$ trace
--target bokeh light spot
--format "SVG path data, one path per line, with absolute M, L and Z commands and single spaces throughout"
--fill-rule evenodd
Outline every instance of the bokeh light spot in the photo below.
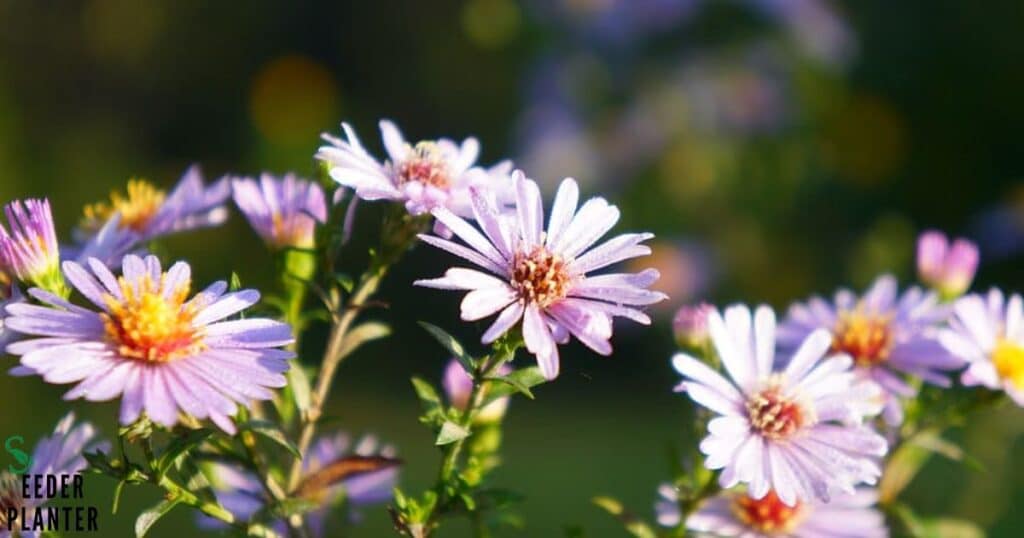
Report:
M 315 142 L 318 133 L 332 124 L 339 115 L 340 102 L 338 88 L 332 76 L 322 65 L 302 56 L 290 55 L 275 59 L 263 66 L 253 81 L 250 97 L 250 114 L 258 132 L 272 144 L 287 146 L 307 145 Z

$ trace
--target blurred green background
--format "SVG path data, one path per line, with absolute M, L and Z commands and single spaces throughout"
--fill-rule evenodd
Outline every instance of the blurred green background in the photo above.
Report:
M 505 463 L 492 482 L 525 493 L 523 536 L 559 536 L 566 525 L 582 525 L 591 536 L 621 536 L 616 524 L 588 503 L 592 494 L 615 494 L 640 515 L 649 516 L 657 482 L 667 479 L 669 446 L 686 443 L 688 402 L 670 391 L 677 379 L 668 362 L 673 349 L 669 324 L 674 307 L 694 300 L 764 302 L 777 306 L 843 285 L 862 287 L 881 271 L 911 280 L 914 235 L 924 227 L 936 227 L 980 241 L 983 259 L 977 285 L 1020 289 L 1019 253 L 1024 245 L 1022 166 L 1024 8 L 1019 1 L 629 0 L 456 0 L 356 2 L 21 2 L 0 0 L 0 200 L 47 195 L 53 202 L 60 233 L 69 233 L 87 202 L 98 201 L 136 175 L 170 187 L 189 163 L 199 162 L 210 179 L 226 173 L 312 172 L 318 134 L 350 120 L 370 149 L 380 150 L 375 120 L 394 118 L 410 138 L 479 136 L 485 163 L 508 156 L 549 188 L 566 175 L 623 207 L 620 228 L 657 232 L 653 262 L 664 274 L 660 287 L 672 296 L 652 329 L 620 326 L 613 358 L 600 358 L 570 345 L 558 382 L 538 389 L 536 401 L 516 400 L 507 419 Z M 414 373 L 437 381 L 446 357 L 414 324 L 425 317 L 472 342 L 484 326 L 466 326 L 457 320 L 457 296 L 409 286 L 415 278 L 440 274 L 449 259 L 420 247 L 392 274 L 381 296 L 391 307 L 379 315 L 394 325 L 397 336 L 365 348 L 343 365 L 328 411 L 353 433 L 372 432 L 397 446 L 406 463 L 402 486 L 416 492 L 429 484 L 439 463 L 407 380 Z M 1014 536 L 1023 524 L 1024 478 L 1021 411 L 1006 409 L 978 418 L 956 436 L 988 468 L 983 474 L 935 460 L 909 491 L 907 499 L 924 513 L 974 518 L 995 536 Z M 226 227 L 169 239 L 166 251 L 193 263 L 199 285 L 238 271 L 246 285 L 273 286 L 273 263 L 237 214 Z M 60 386 L 0 376 L 0 434 L 39 438 L 67 409 Z M 137 510 L 157 501 L 155 492 L 138 488 L 126 499 L 119 516 L 101 515 L 102 536 L 128 536 Z M 379 208 L 364 204 L 349 265 L 356 270 L 375 231 Z M 191 514 L 181 508 L 156 526 L 155 537 L 192 535 Z M 113 434 L 116 406 L 75 404 L 74 408 Z M 386 536 L 390 525 L 382 507 L 368 512 L 362 536 Z M 108 506 L 112 484 L 98 477 L 88 482 L 90 504 Z M 315 363 L 319 335 L 302 360 Z M 454 524 L 439 535 L 460 537 L 465 529 Z

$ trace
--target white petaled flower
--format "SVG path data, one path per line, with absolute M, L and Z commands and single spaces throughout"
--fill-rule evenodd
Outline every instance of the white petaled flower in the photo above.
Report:
M 770 538 L 775 537 L 804 538 L 887 538 L 889 534 L 883 514 L 875 507 L 878 495 L 873 489 L 858 489 L 854 494 L 838 496 L 829 503 L 809 502 L 788 506 L 772 491 L 760 499 L 755 499 L 740 491 L 726 491 L 706 500 L 685 520 L 685 527 L 699 536 L 711 536 L 729 538 Z M 675 527 L 683 520 L 674 488 L 664 485 L 659 488 L 660 499 L 656 506 L 658 522 L 664 526 Z
M 540 369 L 546 378 L 554 379 L 560 370 L 557 344 L 567 343 L 571 335 L 602 356 L 611 354 L 612 317 L 625 317 L 647 325 L 651 319 L 638 308 L 666 299 L 664 294 L 647 289 L 659 276 L 657 270 L 649 269 L 636 274 L 618 273 L 588 276 L 592 272 L 624 260 L 649 254 L 651 249 L 641 243 L 654 236 L 648 233 L 623 234 L 592 248 L 619 220 L 619 210 L 601 198 L 591 198 L 577 210 L 579 191 L 575 180 L 565 179 L 558 190 L 546 231 L 541 196 L 537 184 L 517 171 L 514 175 L 517 208 L 514 217 L 500 214 L 493 193 L 471 188 L 473 210 L 479 229 L 445 208 L 436 209 L 433 216 L 469 246 L 428 235 L 420 235 L 423 241 L 456 255 L 486 270 L 451 268 L 441 278 L 416 281 L 417 285 L 441 289 L 469 291 L 461 303 L 462 320 L 475 321 L 497 314 L 497 319 L 483 335 L 482 343 L 490 344 L 522 320 L 522 332 L 527 349 L 537 357 Z
M 970 294 L 956 301 L 954 307 L 954 316 L 947 329 L 940 334 L 940 341 L 950 352 L 966 361 L 968 365 L 962 376 L 962 382 L 970 387 L 980 385 L 992 389 L 1003 390 L 1020 406 L 1024 406 L 1024 309 L 1021 296 L 1014 293 L 1007 302 L 1002 292 L 992 288 L 985 298 L 978 294 Z
M 388 158 L 382 162 L 370 155 L 361 144 L 353 129 L 346 123 L 341 123 L 346 136 L 345 140 L 326 134 L 322 137 L 330 144 L 321 147 L 315 157 L 328 164 L 331 177 L 341 185 L 354 189 L 358 197 L 368 200 L 390 200 L 402 202 L 411 214 L 418 215 L 439 207 L 444 207 L 461 216 L 470 217 L 472 213 L 469 189 L 473 187 L 483 187 L 510 194 L 511 186 L 509 175 L 512 166 L 510 161 L 504 161 L 488 169 L 475 165 L 481 147 L 475 138 L 467 138 L 460 144 L 446 138 L 409 144 L 391 121 L 382 120 L 379 125 Z
M 673 365 L 686 379 L 677 387 L 697 403 L 720 415 L 708 422 L 709 435 L 699 444 L 707 469 L 721 469 L 720 485 L 726 489 L 745 482 L 751 497 L 759 500 L 773 490 L 787 506 L 815 499 L 826 502 L 838 492 L 852 494 L 857 483 L 874 484 L 882 472 L 876 461 L 887 452 L 886 440 L 862 424 L 864 391 L 878 387 L 857 384 L 850 357 L 843 355 L 824 358 L 833 340 L 826 330 L 814 331 L 802 344 L 783 369 L 774 369 L 776 318 L 770 307 L 759 307 L 754 317 L 746 306 L 738 305 L 726 309 L 724 318 L 715 310 L 708 315 L 708 328 L 715 349 L 730 379 L 725 378 L 696 358 L 680 353 L 673 358 Z

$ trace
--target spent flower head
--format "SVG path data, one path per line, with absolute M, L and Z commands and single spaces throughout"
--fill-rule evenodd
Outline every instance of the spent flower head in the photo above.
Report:
M 299 179 L 292 173 L 279 178 L 263 173 L 258 181 L 250 178 L 233 179 L 231 183 L 235 203 L 264 242 L 273 249 L 296 248 L 313 248 L 316 225 L 327 221 L 327 207 L 323 190 L 317 183 Z
M 67 295 L 67 288 L 60 271 L 60 253 L 53 219 L 49 201 L 45 199 L 14 200 L 7 204 L 4 209 L 9 230 L 0 223 L 0 272 L 4 269 L 23 283 L 40 287 L 62 296 Z
M 848 289 L 838 290 L 831 304 L 819 297 L 813 297 L 806 302 L 792 305 L 784 322 L 779 329 L 779 346 L 791 351 L 798 347 L 810 333 L 822 329 L 827 330 L 832 338 L 831 351 L 845 353 L 852 358 L 859 374 L 883 388 L 886 420 L 891 424 L 902 423 L 902 399 L 913 397 L 917 390 L 903 378 L 905 374 L 920 378 L 929 383 L 945 387 L 950 385 L 948 372 L 962 367 L 963 362 L 946 351 L 937 341 L 938 331 L 948 317 L 950 308 L 941 304 L 937 294 L 912 287 L 899 294 L 896 279 L 888 274 L 878 278 L 860 298 Z
M 957 298 L 968 290 L 976 272 L 979 261 L 978 247 L 968 239 L 960 238 L 950 241 L 942 232 L 935 230 L 927 230 L 919 236 L 917 246 L 917 270 L 922 282 L 934 289 L 945 299 Z
M 249 406 L 251 401 L 271 399 L 269 388 L 283 387 L 292 352 L 278 348 L 294 341 L 289 325 L 263 318 L 226 320 L 260 300 L 257 290 L 242 290 L 225 294 L 227 283 L 218 281 L 190 299 L 191 271 L 189 264 L 180 261 L 163 273 L 158 258 L 129 255 L 124 257 L 122 277 L 115 277 L 99 260 L 90 260 L 87 268 L 75 262 L 64 262 L 64 273 L 70 283 L 93 305 L 91 309 L 76 305 L 37 287 L 28 293 L 45 307 L 26 303 L 7 305 L 6 327 L 31 338 L 8 345 L 7 352 L 20 357 L 21 366 L 11 372 L 20 375 L 41 375 L 48 383 L 76 383 L 64 399 L 84 398 L 91 401 L 106 401 L 122 395 L 120 423 L 131 424 L 145 411 L 154 422 L 169 427 L 178 422 L 179 412 L 201 419 L 209 418 L 228 433 L 236 431 L 231 420 L 239 404 Z
M 390 200 L 402 202 L 410 213 L 416 215 L 425 213 L 443 206 L 458 215 L 468 217 L 472 215 L 470 187 L 487 188 L 498 191 L 503 201 L 511 195 L 510 173 L 512 164 L 506 160 L 486 170 L 475 164 L 480 150 L 479 143 L 475 138 L 468 138 L 459 144 L 452 140 L 443 138 L 410 144 L 406 141 L 397 127 L 389 120 L 381 120 L 380 129 L 388 158 L 381 163 L 365 150 L 352 128 L 346 123 L 341 124 L 346 136 L 345 140 L 326 134 L 322 136 L 329 144 L 320 148 L 315 158 L 328 163 L 329 175 L 341 185 L 354 189 L 358 197 L 368 200 Z
M 855 484 L 875 482 L 882 472 L 876 461 L 887 452 L 886 440 L 860 423 L 865 412 L 863 402 L 876 387 L 856 384 L 849 356 L 824 357 L 831 347 L 832 338 L 825 330 L 817 330 L 808 336 L 783 369 L 775 368 L 775 314 L 769 307 L 759 307 L 754 317 L 746 306 L 738 305 L 726 309 L 724 318 L 715 310 L 708 315 L 709 332 L 715 349 L 729 378 L 724 377 L 696 358 L 680 352 L 673 359 L 673 365 L 685 380 L 676 388 L 687 393 L 692 400 L 719 415 L 708 423 L 708 435 L 700 444 L 707 469 L 722 469 L 718 483 L 726 489 L 745 483 L 752 498 L 762 499 L 772 491 L 788 506 L 816 499 L 825 503 L 840 492 L 852 494 Z
M 962 382 L 969 386 L 982 386 L 996 390 L 1003 390 L 1020 406 L 1024 406 L 1024 308 L 1020 294 L 1013 294 L 1007 302 L 999 289 L 992 289 L 986 296 L 971 294 L 956 300 L 954 307 L 954 316 L 949 325 L 940 335 L 940 341 L 953 354 L 967 362 L 967 367 L 962 376 Z
M 469 291 L 461 303 L 462 320 L 475 321 L 497 314 L 497 318 L 483 336 L 482 342 L 490 344 L 522 321 L 522 332 L 527 349 L 536 356 L 541 371 L 548 380 L 557 377 L 559 370 L 558 344 L 567 343 L 571 335 L 602 356 L 611 354 L 612 317 L 624 317 L 647 325 L 651 319 L 638 308 L 665 300 L 665 294 L 647 289 L 659 276 L 653 268 L 635 274 L 621 273 L 587 276 L 591 272 L 627 259 L 650 254 L 650 249 L 640 243 L 652 237 L 649 233 L 626 234 L 615 237 L 595 247 L 595 243 L 617 223 L 620 211 L 601 198 L 590 199 L 577 211 L 579 193 L 576 181 L 566 178 L 559 187 L 546 230 L 542 200 L 537 183 L 515 172 L 516 212 L 514 216 L 500 214 L 493 192 L 470 189 L 473 210 L 479 229 L 445 208 L 436 209 L 433 216 L 469 246 L 433 236 L 421 235 L 423 241 L 456 255 L 486 270 L 451 268 L 441 278 L 416 281 L 417 285 L 441 289 Z

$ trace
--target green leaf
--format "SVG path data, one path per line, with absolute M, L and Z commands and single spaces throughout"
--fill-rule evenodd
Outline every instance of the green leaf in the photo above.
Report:
M 627 511 L 619 501 L 613 498 L 600 496 L 592 499 L 593 503 L 620 521 L 628 533 L 636 538 L 657 538 L 655 531 L 646 523 L 638 519 Z
M 470 435 L 470 431 L 450 421 L 446 421 L 442 426 L 435 443 L 438 446 L 446 445 L 463 439 Z
M 162 477 L 176 462 L 180 458 L 185 455 L 201 443 L 214 432 L 208 428 L 202 428 L 195 430 L 191 430 L 187 433 L 173 439 L 158 460 L 157 467 L 158 477 Z
M 508 396 L 520 391 L 532 399 L 533 395 L 530 389 L 547 381 L 541 373 L 538 367 L 529 367 L 517 370 L 503 377 L 490 378 L 497 383 L 492 383 L 489 387 L 484 400 L 484 405 L 502 397 Z
M 246 536 L 252 538 L 281 538 L 280 534 L 263 524 L 255 523 L 249 525 L 246 530 Z
M 442 414 L 442 403 L 440 398 L 434 387 L 428 382 L 418 377 L 412 377 L 411 381 L 418 397 L 424 410 L 426 419 L 432 419 Z
M 242 285 L 241 280 L 239 276 L 236 272 L 232 272 L 230 277 L 229 286 L 229 291 L 237 291 L 241 289 Z
M 986 534 L 979 526 L 974 523 L 967 520 L 951 518 L 923 518 L 921 530 L 923 538 L 985 538 Z
M 456 358 L 465 371 L 472 377 L 475 375 L 475 361 L 472 356 L 467 353 L 463 345 L 451 335 L 442 329 L 429 323 L 420 321 L 419 324 Z
M 365 343 L 378 339 L 383 338 L 391 334 L 391 329 L 385 323 L 371 321 L 362 324 L 356 327 L 349 332 L 338 352 L 339 359 L 348 356 Z
M 85 458 L 89 465 L 86 471 L 99 473 L 115 477 L 121 477 L 121 471 L 115 468 L 113 464 L 104 452 L 98 450 L 94 452 L 87 452 L 83 453 L 83 457 Z
M 354 288 L 355 282 L 351 275 L 343 273 L 336 273 L 334 276 L 335 280 L 342 288 L 346 293 L 351 293 Z
M 251 420 L 239 426 L 241 430 L 250 431 L 267 439 L 284 448 L 297 458 L 302 458 L 298 449 L 294 444 L 276 424 L 263 420 Z
M 125 485 L 127 484 L 127 481 L 122 479 L 118 483 L 114 490 L 111 513 L 116 514 L 118 510 L 121 496 Z
M 153 507 L 141 513 L 135 523 L 135 534 L 136 538 L 143 538 L 157 521 L 177 505 L 181 501 L 177 500 L 164 500 Z
M 288 382 L 292 392 L 297 409 L 302 417 L 306 417 L 311 404 L 311 387 L 309 379 L 304 369 L 301 364 L 295 363 L 287 372 Z

